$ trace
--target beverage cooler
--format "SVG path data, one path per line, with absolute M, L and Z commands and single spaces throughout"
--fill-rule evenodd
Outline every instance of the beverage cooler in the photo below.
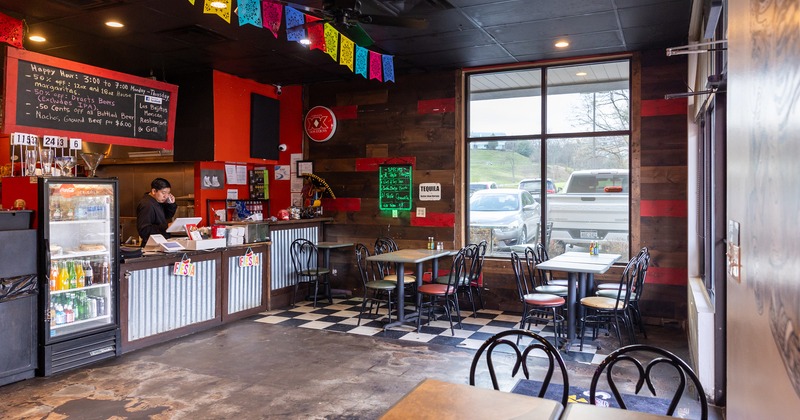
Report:
M 115 178 L 38 178 L 38 208 L 39 262 L 38 267 L 40 282 L 40 333 L 39 356 L 40 373 L 46 376 L 115 356 L 120 354 L 118 299 L 118 284 L 119 213 L 117 205 L 118 183 Z

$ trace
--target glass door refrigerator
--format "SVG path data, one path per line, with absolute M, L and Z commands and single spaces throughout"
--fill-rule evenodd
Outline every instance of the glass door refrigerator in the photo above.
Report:
M 96 178 L 54 177 L 38 179 L 38 224 L 40 253 L 39 278 L 44 280 L 41 285 L 40 362 L 40 373 L 46 376 L 120 355 L 118 267 L 119 236 L 118 181 L 112 178 Z

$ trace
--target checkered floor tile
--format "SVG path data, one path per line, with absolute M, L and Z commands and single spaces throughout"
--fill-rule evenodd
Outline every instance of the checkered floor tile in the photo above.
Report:
M 257 318 L 256 322 L 285 326 L 332 331 L 345 333 L 443 345 L 448 345 L 469 349 L 477 350 L 485 340 L 495 334 L 518 326 L 519 315 L 493 310 L 478 310 L 474 317 L 471 311 L 461 311 L 461 328 L 458 327 L 456 318 L 453 314 L 454 330 L 451 334 L 449 321 L 442 314 L 427 325 L 422 325 L 418 334 L 414 325 L 399 326 L 384 330 L 383 326 L 387 320 L 385 306 L 377 312 L 365 313 L 359 326 L 358 317 L 361 310 L 361 298 L 351 298 L 349 299 L 334 299 L 332 304 L 318 301 L 316 309 L 310 301 L 300 302 L 293 308 L 280 309 L 262 313 L 263 317 Z M 564 359 L 587 364 L 600 364 L 608 351 L 604 349 L 599 350 L 597 345 L 587 338 L 581 352 L 577 342 L 572 345 L 570 351 L 561 353 Z M 532 326 L 531 330 L 552 342 L 554 338 L 553 326 L 538 325 Z M 413 307 L 408 306 L 407 310 L 412 311 Z M 423 317 L 423 323 L 428 318 Z

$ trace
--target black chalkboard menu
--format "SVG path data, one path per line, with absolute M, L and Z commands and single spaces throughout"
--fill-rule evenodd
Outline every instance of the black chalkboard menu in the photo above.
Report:
M 79 136 L 86 141 L 171 149 L 173 141 L 175 108 L 177 99 L 177 86 L 29 52 L 9 48 L 6 60 L 6 121 L 3 128 L 4 132 L 24 132 L 41 135 L 49 134 Z
M 397 165 L 384 165 L 379 165 L 379 208 L 382 210 L 410 210 L 412 206 L 412 166 L 407 164 Z

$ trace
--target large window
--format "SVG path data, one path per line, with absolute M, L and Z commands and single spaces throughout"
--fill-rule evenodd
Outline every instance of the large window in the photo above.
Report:
M 468 74 L 467 111 L 468 217 L 470 242 L 489 241 L 488 255 L 505 256 L 511 250 L 542 242 L 547 244 L 551 257 L 569 250 L 587 250 L 590 243 L 598 243 L 602 252 L 620 253 L 627 260 L 629 251 L 630 64 L 628 60 L 610 61 Z

